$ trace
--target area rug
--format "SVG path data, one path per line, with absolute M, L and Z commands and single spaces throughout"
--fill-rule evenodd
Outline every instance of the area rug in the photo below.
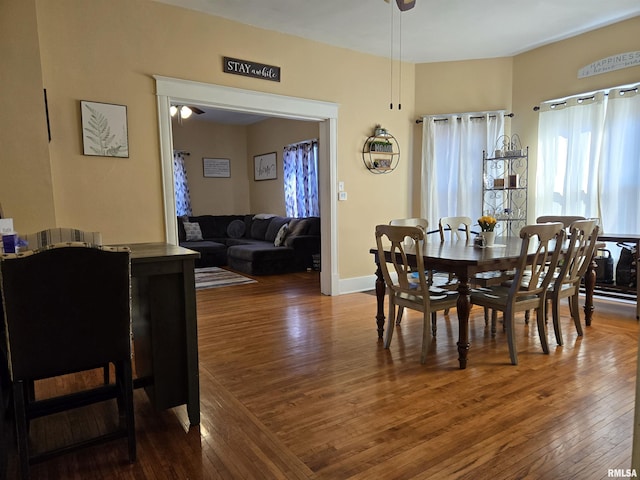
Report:
M 218 267 L 195 268 L 195 275 L 196 289 L 205 289 L 252 283 L 256 283 L 256 280 L 244 276 Z

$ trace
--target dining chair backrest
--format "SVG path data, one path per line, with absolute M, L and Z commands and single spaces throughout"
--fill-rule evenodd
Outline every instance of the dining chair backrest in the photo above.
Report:
M 567 247 L 558 270 L 558 275 L 554 282 L 556 289 L 560 288 L 562 284 L 572 284 L 576 286 L 585 274 L 593 256 L 597 243 L 597 239 L 599 228 L 593 218 L 589 220 L 577 220 L 571 223 L 569 227 L 569 238 Z
M 472 221 L 470 217 L 462 216 L 454 216 L 452 217 L 442 217 L 439 221 L 439 229 L 441 242 L 445 242 L 446 237 L 445 233 L 448 229 L 451 232 L 450 237 L 451 240 L 461 240 L 461 233 L 465 234 L 464 240 L 470 240 L 470 234 L 471 236 L 470 227 Z
M 27 234 L 21 237 L 27 242 L 27 249 L 31 250 L 35 250 L 46 246 L 64 242 L 83 242 L 95 245 L 102 245 L 102 236 L 100 232 L 93 232 L 83 231 L 78 229 L 62 227 L 63 228 L 52 228 L 39 231 L 39 232 Z
M 422 248 L 425 233 L 420 227 L 410 226 L 378 225 L 375 231 L 378 259 L 385 282 L 392 295 L 422 296 L 424 305 L 428 308 L 429 298 L 429 288 L 425 272 Z M 413 240 L 412 254 L 415 253 L 416 269 L 410 265 L 404 241 L 407 236 Z M 396 275 L 392 276 L 388 263 L 385 258 L 385 250 L 390 253 L 391 264 Z
M 114 247 L 94 248 L 85 243 L 63 243 L 24 253 L 4 255 L 0 263 L 1 272 L 0 283 L 3 293 L 10 372 L 13 380 L 37 379 L 94 368 L 115 360 L 124 360 L 130 356 L 130 280 L 129 251 Z
M 565 229 L 568 229 L 571 224 L 576 221 L 581 220 L 585 220 L 586 218 L 582 216 L 556 216 L 551 215 L 547 216 L 539 216 L 536 220 L 537 223 L 542 223 L 559 222 L 563 224 Z
M 394 226 L 414 226 L 422 229 L 425 234 L 425 240 L 426 238 L 426 234 L 428 231 L 428 220 L 423 218 L 413 217 L 415 218 L 406 218 L 392 219 L 389 223 L 389 225 Z M 405 246 L 411 246 L 413 241 L 411 238 L 405 238 Z
M 564 226 L 559 222 L 526 225 L 519 231 L 522 242 L 519 260 L 515 271 L 515 275 L 510 288 L 510 297 L 515 304 L 519 299 L 531 296 L 544 296 L 551 281 L 559 260 L 565 235 Z

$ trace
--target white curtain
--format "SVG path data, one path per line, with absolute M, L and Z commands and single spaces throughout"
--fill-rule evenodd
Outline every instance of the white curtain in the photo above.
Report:
M 192 210 L 189 190 L 186 170 L 184 162 L 184 154 L 181 152 L 174 152 L 173 161 L 174 183 L 176 210 L 177 216 L 192 215 Z
M 504 111 L 490 112 L 429 116 L 423 118 L 422 158 L 422 169 L 421 216 L 429 221 L 429 225 L 436 225 L 440 217 L 448 216 L 467 216 L 477 220 L 482 214 L 482 185 L 483 179 L 482 158 L 483 150 L 492 154 L 497 140 L 504 132 Z
M 313 140 L 285 146 L 283 154 L 284 162 L 284 183 L 286 215 L 292 217 L 298 217 L 319 216 L 318 171 L 318 140 Z
M 586 193 L 596 191 L 600 147 L 602 139 L 602 129 L 604 118 L 604 94 L 601 93 L 585 99 L 573 98 L 564 102 L 546 103 L 541 106 L 539 119 L 535 209 L 537 217 L 543 215 L 579 215 L 587 217 L 598 217 L 597 196 Z
M 577 215 L 600 218 L 603 231 L 611 233 L 634 234 L 640 232 L 640 210 L 638 204 L 640 185 L 640 97 L 636 86 L 614 89 L 542 104 L 539 121 L 537 182 L 536 193 L 536 215 Z

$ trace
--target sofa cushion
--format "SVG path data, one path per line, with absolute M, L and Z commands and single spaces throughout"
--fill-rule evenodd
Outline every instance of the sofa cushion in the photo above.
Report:
M 265 240 L 266 232 L 272 219 L 271 218 L 267 219 L 258 219 L 254 218 L 251 223 L 250 237 L 254 239 L 261 240 Z
M 260 244 L 254 244 L 230 246 L 227 250 L 228 257 L 232 257 L 238 259 L 253 262 L 278 261 L 285 260 L 291 260 L 294 255 L 293 249 L 285 247 L 277 247 L 271 244 L 262 243 Z
M 307 218 L 293 218 L 289 223 L 289 231 L 288 236 L 294 237 L 300 235 L 306 235 L 309 228 L 309 222 Z
M 227 235 L 231 238 L 241 238 L 245 233 L 246 226 L 243 220 L 236 219 L 229 223 L 227 230 Z
M 283 246 L 288 230 L 288 223 L 284 223 L 278 232 L 274 241 L 274 246 Z
M 202 232 L 199 223 L 195 222 L 183 222 L 184 227 L 186 236 L 186 241 L 199 241 L 203 240 Z
M 289 221 L 290 218 L 277 216 L 272 218 L 266 231 L 264 240 L 271 242 L 274 242 L 278 233 L 283 225 Z

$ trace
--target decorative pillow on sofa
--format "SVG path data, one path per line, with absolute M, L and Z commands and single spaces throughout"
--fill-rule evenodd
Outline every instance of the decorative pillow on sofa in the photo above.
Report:
M 243 237 L 246 229 L 244 220 L 234 220 L 227 226 L 227 234 L 229 238 L 239 238 Z
M 184 227 L 186 235 L 186 241 L 199 241 L 203 240 L 201 229 L 199 224 L 194 222 L 183 222 Z
M 274 246 L 283 246 L 288 230 L 288 225 L 289 224 L 285 223 L 280 228 L 278 232 L 274 241 Z

